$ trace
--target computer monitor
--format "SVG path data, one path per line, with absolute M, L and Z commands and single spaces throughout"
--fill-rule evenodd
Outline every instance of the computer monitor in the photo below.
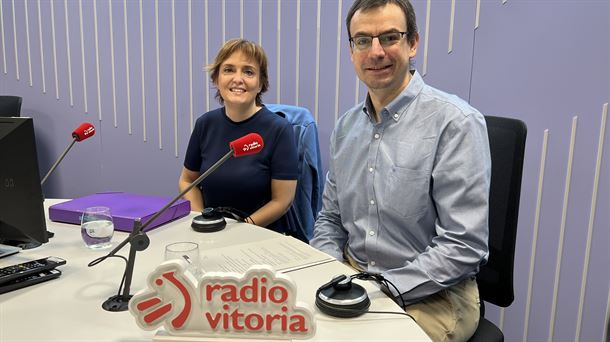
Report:
M 48 241 L 42 194 L 36 148 L 33 119 L 24 117 L 16 117 L 4 118 L 0 117 L 0 244 L 17 246 L 27 249 L 36 247 Z

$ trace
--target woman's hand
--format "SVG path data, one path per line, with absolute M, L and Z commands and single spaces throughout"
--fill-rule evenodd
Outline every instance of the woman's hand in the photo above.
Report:
M 274 222 L 287 212 L 291 205 L 295 195 L 297 182 L 296 180 L 281 180 L 271 179 L 271 200 L 258 210 L 247 218 L 246 222 L 264 227 Z

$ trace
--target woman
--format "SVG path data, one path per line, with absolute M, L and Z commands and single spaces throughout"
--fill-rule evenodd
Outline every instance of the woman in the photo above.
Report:
M 208 66 L 212 81 L 217 89 L 216 97 L 224 107 L 209 112 L 198 118 L 191 136 L 179 182 L 180 191 L 184 190 L 206 170 L 228 152 L 230 142 L 249 133 L 257 133 L 263 137 L 264 147 L 260 153 L 238 158 L 230 158 L 200 184 L 200 188 L 194 188 L 185 195 L 185 199 L 190 200 L 192 211 L 200 211 L 205 207 L 231 207 L 248 214 L 247 222 L 261 226 L 275 228 L 273 224 L 289 209 L 294 197 L 298 173 L 296 145 L 291 124 L 280 116 L 268 110 L 262 103 L 261 96 L 269 87 L 266 55 L 262 48 L 254 43 L 243 39 L 234 39 L 226 42 L 218 53 L 212 65 Z

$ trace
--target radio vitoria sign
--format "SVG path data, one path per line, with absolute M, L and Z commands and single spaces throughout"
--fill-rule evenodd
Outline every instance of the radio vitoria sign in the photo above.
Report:
M 129 310 L 136 319 L 138 325 L 145 330 L 152 330 L 162 326 L 169 334 L 179 336 L 233 337 L 277 339 L 307 339 L 315 334 L 315 324 L 312 313 L 305 303 L 296 303 L 296 284 L 286 275 L 275 271 L 269 266 L 253 266 L 243 274 L 223 272 L 208 272 L 198 281 L 186 270 L 185 262 L 178 260 L 163 262 L 149 275 L 146 289 L 138 293 L 130 300 Z

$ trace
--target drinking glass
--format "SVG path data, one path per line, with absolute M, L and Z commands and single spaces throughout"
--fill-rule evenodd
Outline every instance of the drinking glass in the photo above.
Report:
M 96 206 L 98 207 L 89 207 L 84 210 L 81 220 L 81 235 L 86 246 L 92 249 L 101 249 L 111 247 L 111 241 L 114 231 L 114 226 L 109 207 Z
M 165 249 L 165 260 L 181 259 L 187 262 L 188 264 L 187 270 L 191 272 L 198 279 L 203 273 L 201 267 L 200 260 L 199 245 L 194 242 L 175 242 L 167 245 Z

